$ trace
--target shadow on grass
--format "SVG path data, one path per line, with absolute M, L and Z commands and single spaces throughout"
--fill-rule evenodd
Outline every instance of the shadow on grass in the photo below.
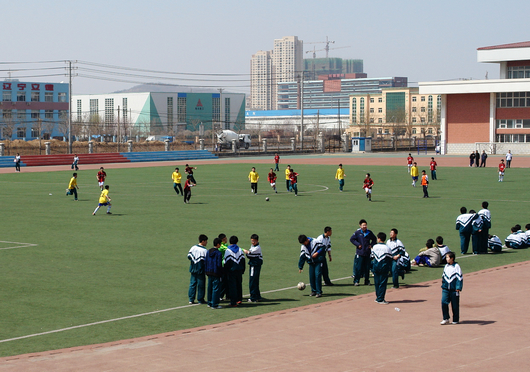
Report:
M 402 304 L 409 303 L 418 303 L 425 302 L 428 300 L 421 299 L 419 300 L 407 300 L 389 301 L 389 302 L 393 304 L 402 303 Z

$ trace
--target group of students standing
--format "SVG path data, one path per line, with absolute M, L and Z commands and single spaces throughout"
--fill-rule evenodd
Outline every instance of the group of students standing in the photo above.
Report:
M 243 275 L 246 268 L 245 255 L 248 260 L 249 270 L 249 283 L 250 297 L 247 301 L 252 303 L 263 301 L 259 287 L 260 274 L 263 260 L 258 234 L 252 234 L 250 238 L 251 247 L 247 250 L 241 249 L 238 245 L 239 240 L 237 236 L 231 236 L 228 240 L 225 234 L 221 234 L 213 240 L 213 247 L 207 250 L 208 238 L 205 234 L 201 234 L 198 238 L 198 243 L 190 248 L 187 256 L 190 261 L 190 282 L 188 292 L 189 304 L 195 304 L 195 298 L 199 304 L 206 304 L 213 309 L 221 309 L 220 302 L 225 295 L 231 307 L 236 307 L 242 304 L 243 297 L 242 288 Z M 206 293 L 206 276 L 208 280 L 208 289 Z

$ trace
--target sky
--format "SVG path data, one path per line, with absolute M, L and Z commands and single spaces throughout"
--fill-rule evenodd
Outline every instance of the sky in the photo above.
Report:
M 499 78 L 498 64 L 477 63 L 477 48 L 530 40 L 528 21 L 530 2 L 522 1 L 461 0 L 431 1 L 361 1 L 271 0 L 265 1 L 239 0 L 209 1 L 157 0 L 141 2 L 117 0 L 68 1 L 58 0 L 0 1 L 2 16 L 0 23 L 0 80 L 10 77 L 26 81 L 68 82 L 65 60 L 75 61 L 72 94 L 97 94 L 127 89 L 141 82 L 153 82 L 222 88 L 232 92 L 249 92 L 250 57 L 259 50 L 273 50 L 273 40 L 293 35 L 304 41 L 304 51 L 323 49 L 324 43 L 308 44 L 332 40 L 329 57 L 364 60 L 364 71 L 370 77 L 406 76 L 410 85 L 423 81 L 470 79 Z M 317 52 L 317 57 L 325 57 L 325 52 Z

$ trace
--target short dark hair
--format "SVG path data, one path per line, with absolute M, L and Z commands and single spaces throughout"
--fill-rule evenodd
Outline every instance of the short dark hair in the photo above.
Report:
M 517 232 L 518 230 L 516 226 L 515 226 L 511 228 L 511 232 Z
M 199 234 L 198 241 L 200 242 L 209 240 L 208 239 L 208 238 L 205 234 L 201 234 L 200 236 Z
M 340 163 L 339 166 L 342 166 L 342 163 Z
M 179 170 L 178 166 L 176 169 L 175 167 L 175 170 Z
M 306 235 L 302 234 L 300 236 L 299 234 L 298 240 L 300 244 L 304 244 L 307 240 L 308 239 Z
M 223 241 L 219 238 L 215 238 L 213 241 L 213 246 L 215 247 L 221 244 L 222 242 Z
M 487 209 L 489 205 L 490 204 L 486 201 L 485 201 L 483 202 L 482 203 L 482 207 Z
M 473 214 L 476 213 L 476 211 L 472 209 L 468 212 Z
M 222 233 L 221 232 L 218 236 L 218 238 L 222 240 L 222 239 L 226 238 L 226 234 Z
M 528 231 L 530 228 L 530 224 L 526 224 L 525 227 Z
M 77 176 L 77 173 L 73 173 L 73 176 Z
M 443 243 L 443 238 L 442 236 L 438 236 L 436 239 L 436 243 L 440 245 L 444 244 Z
M 105 189 L 109 190 L 108 189 L 111 187 L 109 185 L 105 185 Z
M 463 214 L 467 213 L 467 208 L 465 207 L 461 207 L 460 209 L 460 213 Z
M 326 226 L 324 229 L 324 233 L 331 231 L 333 229 L 329 226 Z
M 455 253 L 451 251 L 447 253 L 446 256 L 447 257 L 452 258 L 454 261 L 455 257 Z
M 230 244 L 237 244 L 238 242 L 238 237 L 236 236 L 231 236 L 229 239 Z
M 517 228 L 517 230 L 521 230 L 521 225 L 519 224 L 517 224 L 513 227 Z
M 259 241 L 259 236 L 256 234 L 252 234 L 250 238 L 251 239 L 253 239 Z
M 381 241 L 385 241 L 386 239 L 386 233 L 382 232 L 380 232 L 377 234 L 377 238 L 381 240 Z
M 426 247 L 428 248 L 432 248 L 434 245 L 434 240 L 432 239 L 428 239 L 426 243 Z
M 370 177 L 370 173 L 366 173 L 367 177 Z
M 394 228 L 392 228 L 391 231 L 393 231 L 397 236 L 398 232 L 398 229 Z
M 364 219 L 362 219 L 359 221 L 359 225 L 364 224 L 362 223 L 366 223 L 368 222 Z

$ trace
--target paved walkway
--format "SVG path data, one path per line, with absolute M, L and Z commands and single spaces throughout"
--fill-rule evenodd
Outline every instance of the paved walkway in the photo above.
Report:
M 0 371 L 83 371 L 306 371 L 527 371 L 530 361 L 530 321 L 528 315 L 530 303 L 530 261 L 464 275 L 464 288 L 461 299 L 461 324 L 441 326 L 440 290 L 441 279 L 386 292 L 389 305 L 374 304 L 374 294 L 362 295 L 193 329 L 104 344 L 10 357 L 0 359 Z

